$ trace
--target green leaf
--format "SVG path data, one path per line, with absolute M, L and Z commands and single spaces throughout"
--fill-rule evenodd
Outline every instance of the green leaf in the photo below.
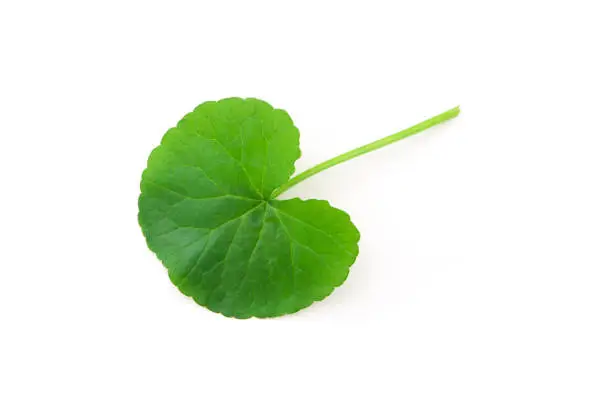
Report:
M 212 311 L 239 318 L 277 316 L 298 311 L 327 296 L 345 280 L 358 252 L 359 233 L 346 213 L 320 200 L 278 200 L 274 198 L 287 182 L 294 171 L 294 162 L 299 158 L 299 133 L 288 114 L 259 100 L 231 98 L 215 102 L 206 102 L 187 115 L 163 137 L 162 143 L 151 154 L 142 177 L 139 204 L 139 221 L 149 247 L 168 269 L 171 281 L 185 294 Z
M 139 221 L 149 247 L 168 269 L 171 280 L 182 292 L 210 310 L 238 318 L 277 316 L 295 312 L 327 296 L 345 280 L 358 252 L 359 233 L 347 214 L 320 200 L 276 200 L 284 191 L 324 170 L 423 131 L 457 116 L 461 111 L 456 107 L 409 128 L 349 151 L 319 164 L 289 179 L 299 156 L 299 133 L 288 114 L 256 99 L 229 98 L 216 102 L 206 102 L 187 115 L 165 135 L 160 146 L 152 152 L 142 177 L 139 204 Z

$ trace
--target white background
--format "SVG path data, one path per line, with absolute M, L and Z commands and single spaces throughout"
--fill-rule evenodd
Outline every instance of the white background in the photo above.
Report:
M 612 102 L 611 25 L 607 1 L 280 1 L 173 1 L 160 5 L 153 1 L 6 1 L 0 7 L 0 209 L 0 407 L 469 407 L 612 407 Z M 300 129 L 302 154 L 297 171 L 461 104 L 462 115 L 451 122 L 318 175 L 288 192 L 285 197 L 324 198 L 348 212 L 362 233 L 359 257 L 346 283 L 324 301 L 294 315 L 276 319 L 239 321 L 211 313 L 177 292 L 142 237 L 136 218 L 140 176 L 148 155 L 168 128 L 199 103 L 230 96 L 255 96 L 288 111 Z

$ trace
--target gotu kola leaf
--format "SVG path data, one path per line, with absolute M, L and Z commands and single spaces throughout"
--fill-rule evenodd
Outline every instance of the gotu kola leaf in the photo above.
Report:
M 182 292 L 210 310 L 234 317 L 270 317 L 295 312 L 326 296 L 346 279 L 349 267 L 357 257 L 359 234 L 346 213 L 332 207 L 326 201 L 293 199 L 284 201 L 271 198 L 272 191 L 287 182 L 294 170 L 294 162 L 299 156 L 299 132 L 286 112 L 275 109 L 261 100 L 233 98 L 201 104 L 166 133 L 160 146 L 153 151 L 142 177 L 139 219 L 148 244 L 168 269 L 171 280 Z
M 297 183 L 329 167 L 418 132 L 457 115 L 457 108 L 396 134 L 351 151 L 319 165 L 289 180 L 299 155 L 299 132 L 286 112 L 257 99 L 230 98 L 200 105 L 165 134 L 160 145 L 151 154 L 142 177 L 139 204 L 139 221 L 149 247 L 168 269 L 171 281 L 186 295 L 213 311 L 236 318 L 272 317 L 295 312 L 327 296 L 345 280 L 358 252 L 359 233 L 346 213 L 321 200 L 279 200 L 275 197 Z

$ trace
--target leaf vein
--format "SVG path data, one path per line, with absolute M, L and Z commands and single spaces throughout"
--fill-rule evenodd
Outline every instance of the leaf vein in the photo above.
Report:
M 325 231 L 307 222 L 288 213 L 287 212 L 275 207 L 275 210 L 283 214 L 288 217 L 293 219 L 321 233 L 328 238 L 344 251 L 351 256 L 355 256 L 355 254 L 348 250 L 344 245 L 339 242 L 331 235 Z

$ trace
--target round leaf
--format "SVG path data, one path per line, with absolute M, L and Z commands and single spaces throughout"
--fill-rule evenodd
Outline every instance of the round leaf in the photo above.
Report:
M 142 177 L 139 204 L 139 221 L 149 247 L 167 267 L 171 280 L 182 292 L 210 310 L 238 318 L 277 316 L 295 312 L 327 296 L 345 280 L 358 252 L 359 233 L 346 213 L 321 200 L 278 200 L 270 198 L 273 190 L 287 182 L 294 171 L 294 163 L 299 156 L 299 133 L 288 114 L 259 100 L 231 98 L 215 102 L 206 102 L 187 115 L 163 137 L 162 143 L 151 154 Z

